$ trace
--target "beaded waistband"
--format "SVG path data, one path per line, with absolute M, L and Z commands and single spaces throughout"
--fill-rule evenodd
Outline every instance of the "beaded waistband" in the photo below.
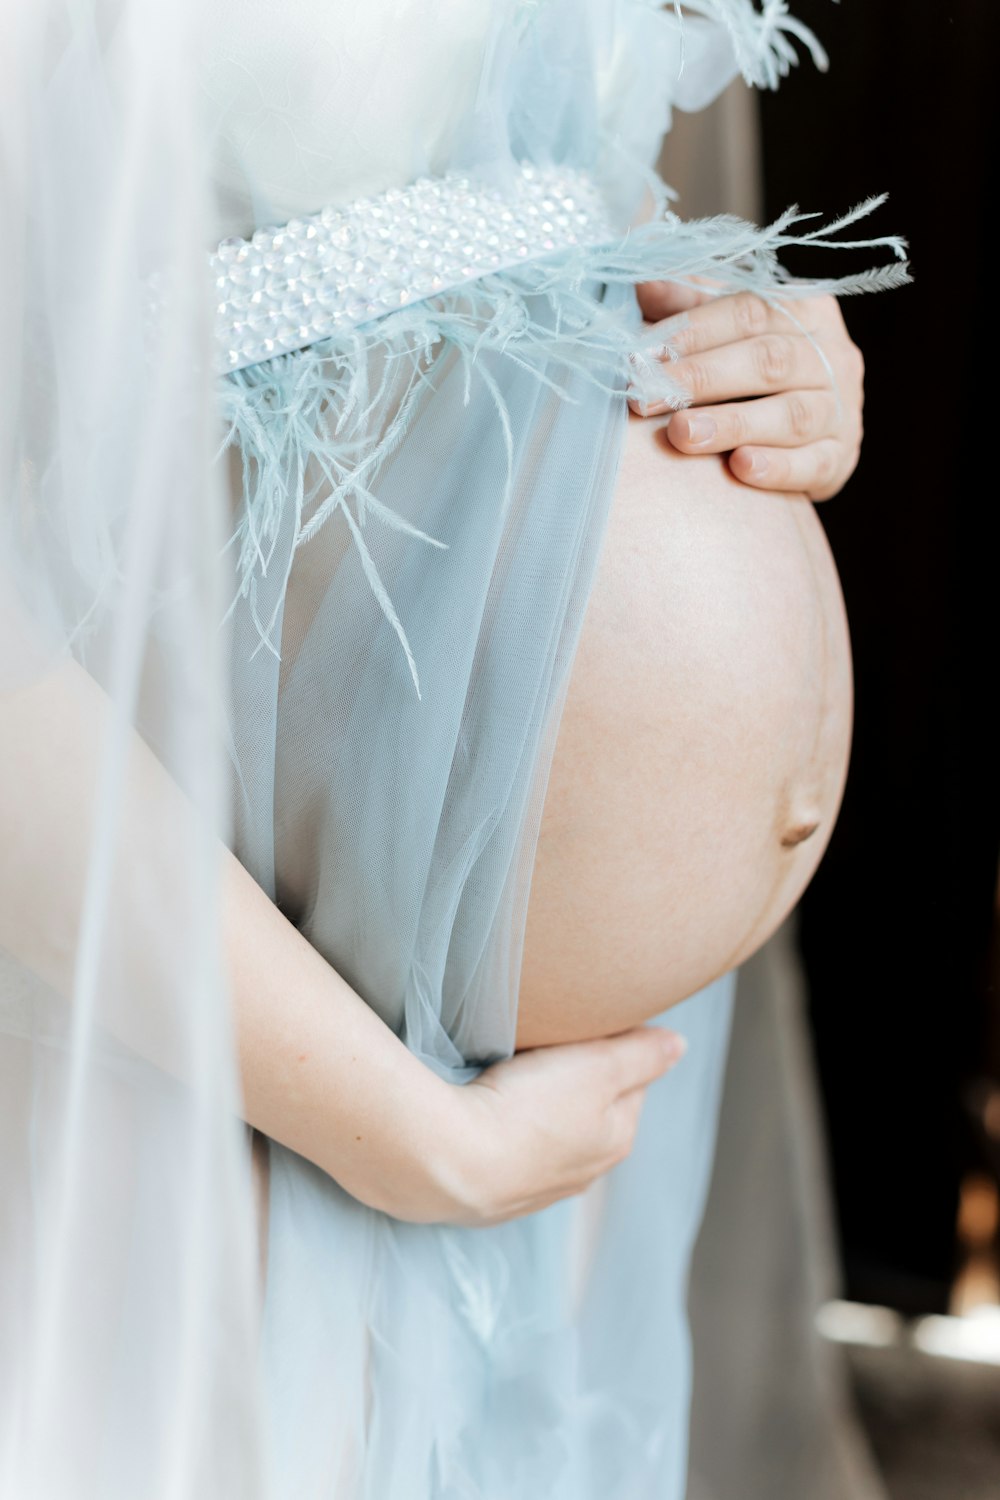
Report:
M 591 176 L 579 170 L 521 164 L 504 190 L 459 172 L 419 179 L 411 185 L 256 231 L 250 239 L 224 239 L 210 258 L 218 298 L 216 316 L 217 364 L 221 371 L 233 371 L 300 348 L 498 270 L 574 246 L 600 243 L 614 233 L 601 195 Z

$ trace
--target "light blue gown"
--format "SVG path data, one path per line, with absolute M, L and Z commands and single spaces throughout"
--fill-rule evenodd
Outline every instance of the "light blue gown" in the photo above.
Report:
M 386 182 L 459 171 L 502 190 L 519 163 L 580 169 L 600 185 L 615 231 L 596 247 L 570 249 L 492 274 L 309 348 L 245 367 L 225 381 L 224 409 L 245 464 L 240 499 L 242 590 L 233 614 L 232 744 L 239 791 L 236 847 L 240 857 L 328 960 L 431 1067 L 457 1083 L 512 1049 L 527 886 L 556 724 L 609 512 L 625 424 L 626 354 L 642 337 L 632 284 L 729 261 L 737 284 L 767 285 L 780 239 L 727 219 L 687 227 L 671 217 L 626 234 L 651 175 L 673 102 L 700 107 L 746 65 L 764 83 L 787 61 L 779 6 L 766 25 L 747 5 L 695 5 L 690 20 L 640 0 L 547 0 L 475 10 L 481 29 L 426 45 L 405 66 L 429 69 L 460 102 L 449 121 L 394 134 Z M 652 1087 L 633 1154 L 590 1196 L 486 1231 L 405 1225 L 359 1205 L 313 1165 L 272 1144 L 264 1348 L 275 1496 L 309 1500 L 679 1500 L 684 1491 L 690 1362 L 685 1316 L 686 1269 L 707 1186 L 733 987 L 728 977 L 669 1013 L 692 1044 L 684 1066 Z M 281 221 L 287 188 L 269 161 L 249 186 L 256 222 Z M 355 139 L 371 147 L 364 104 L 401 65 L 388 29 L 374 78 L 364 74 Z M 311 182 L 298 212 L 352 199 L 348 151 L 322 188 Z M 471 54 L 475 87 L 463 86 Z
M 239 856 L 326 958 L 429 1065 L 456 1083 L 512 1049 L 529 872 L 559 711 L 603 536 L 625 427 L 625 354 L 642 339 L 633 282 L 698 271 L 723 257 L 744 285 L 766 285 L 780 233 L 762 237 L 735 219 L 686 226 L 671 217 L 625 234 L 651 177 L 672 102 L 702 106 L 745 64 L 764 82 L 788 63 L 780 6 L 767 24 L 746 5 L 696 5 L 690 21 L 652 4 L 549 1 L 462 11 L 481 26 L 428 44 L 406 67 L 429 69 L 461 103 L 451 119 L 412 128 L 408 160 L 394 131 L 387 173 L 401 182 L 458 171 L 502 190 L 521 162 L 583 170 L 601 187 L 614 230 L 598 248 L 566 249 L 374 319 L 338 339 L 244 368 L 226 381 L 222 405 L 244 462 L 240 536 L 243 588 L 234 613 L 232 716 Z M 303 1500 L 678 1500 L 684 1492 L 690 1362 L 684 1304 L 686 1269 L 708 1182 L 733 985 L 725 979 L 669 1015 L 692 1043 L 683 1068 L 652 1087 L 633 1156 L 590 1196 L 488 1231 L 408 1226 L 362 1207 L 306 1161 L 272 1145 L 264 1341 L 275 1494 Z M 252 183 L 257 220 L 280 219 L 287 185 L 271 184 Z M 312 195 L 350 201 L 349 159 Z M 374 92 L 403 65 L 387 30 Z M 368 149 L 366 106 L 367 74 L 356 137 Z
M 690 1378 L 684 1287 L 710 1166 L 732 991 L 728 978 L 669 1013 L 691 1043 L 684 1065 L 650 1088 L 633 1154 L 585 1196 L 491 1229 L 409 1225 L 365 1208 L 301 1156 L 272 1145 L 262 1324 L 227 965 L 219 825 L 254 878 L 425 1064 L 459 1086 L 513 1047 L 529 878 L 559 716 L 614 494 L 630 377 L 644 395 L 680 396 L 644 343 L 634 284 L 708 271 L 721 285 L 777 293 L 868 289 L 906 278 L 899 264 L 840 283 L 787 286 L 776 255 L 790 239 L 823 242 L 831 226 L 675 218 L 652 171 L 673 106 L 698 109 L 738 73 L 769 86 L 813 40 L 772 0 L 335 0 L 35 0 L 5 8 L 0 128 L 0 1497 L 23 1500 L 683 1500 Z M 653 216 L 631 229 L 647 187 Z M 361 214 L 361 240 L 337 216 Z

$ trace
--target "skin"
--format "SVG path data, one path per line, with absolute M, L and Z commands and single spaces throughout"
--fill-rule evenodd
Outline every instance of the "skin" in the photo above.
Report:
M 740 963 L 766 939 L 798 899 L 826 846 L 842 794 L 850 740 L 851 680 L 847 627 L 836 573 L 813 507 L 770 491 L 748 492 L 719 459 L 682 456 L 670 445 L 663 423 L 632 418 L 629 424 L 617 490 L 572 672 L 546 795 L 530 893 L 518 1017 L 519 1047 L 596 1035 L 650 1018 Z
M 361 1201 L 401 1219 L 485 1225 L 514 1217 L 580 1191 L 630 1151 L 646 1086 L 679 1060 L 684 1044 L 670 1033 L 641 1027 L 607 1039 L 524 1053 L 462 1088 L 449 1085 L 424 1066 L 279 911 L 226 847 L 216 843 L 222 953 L 228 974 L 244 1118 L 259 1131 L 311 1159 Z M 91 858 L 95 793 L 115 716 L 101 688 L 69 658 L 0 698 L 0 946 L 72 1004 L 82 997 L 78 935 Z M 116 780 L 121 814 L 107 902 L 116 920 L 107 940 L 120 983 L 98 992 L 98 1020 L 136 1052 L 182 1079 L 190 1064 L 186 1036 L 176 1025 L 175 962 L 168 910 L 185 919 L 192 854 L 207 838 L 198 816 L 143 739 L 128 731 Z
M 834 299 L 824 296 L 795 302 L 799 333 L 780 313 L 750 294 L 650 283 L 638 288 L 650 343 L 661 335 L 672 378 L 693 394 L 690 408 L 633 407 L 612 514 L 576 657 L 547 790 L 528 911 L 517 1030 L 519 1048 L 591 1036 L 655 1015 L 746 959 L 780 923 L 809 881 L 830 836 L 846 778 L 852 706 L 849 638 L 836 571 L 809 498 L 826 498 L 851 475 L 860 449 L 863 367 Z
M 702 279 L 695 287 L 653 281 L 638 288 L 638 298 L 651 335 L 661 334 L 673 357 L 667 356 L 671 377 L 691 393 L 691 406 L 671 416 L 666 432 L 672 446 L 684 454 L 727 454 L 730 474 L 748 486 L 823 501 L 837 494 L 858 465 L 862 436 L 864 358 L 849 336 L 837 299 L 827 295 L 796 300 L 787 305 L 795 320 L 751 294 L 720 295 Z M 653 417 L 667 411 L 666 405 L 642 407 L 634 399 L 629 403 L 635 414 Z
M 218 845 L 223 927 L 244 1116 L 251 1125 L 316 1162 L 359 1199 L 399 1218 L 475 1224 L 497 1223 L 581 1191 L 629 1152 L 647 1086 L 677 1062 L 683 1045 L 668 1031 L 631 1024 L 620 988 L 609 984 L 605 1013 L 591 994 L 586 1029 L 616 1033 L 557 1044 L 569 1013 L 568 923 L 549 963 L 567 977 L 545 1016 L 531 972 L 539 963 L 537 907 L 530 912 L 521 1045 L 534 1044 L 463 1088 L 451 1087 L 425 1069 L 271 903 L 229 851 Z M 100 689 L 74 661 L 64 661 L 0 700 L 0 821 L 7 856 L 0 864 L 0 944 L 72 1002 L 76 983 L 76 936 L 90 848 L 93 796 L 112 715 Z M 672 462 L 685 481 L 671 485 L 675 541 L 703 510 L 703 525 L 726 523 L 730 566 L 739 554 L 733 524 L 741 503 L 764 501 L 767 518 L 758 542 L 779 513 L 809 515 L 808 509 L 735 485 L 721 458 L 669 455 L 659 422 L 633 421 L 603 574 L 588 613 L 546 801 L 534 902 L 559 885 L 557 839 L 603 837 L 599 828 L 577 827 L 592 751 L 572 752 L 601 691 L 613 634 L 602 643 L 603 611 L 621 604 L 620 565 L 641 550 L 629 526 L 651 523 Z M 148 929 L 146 913 L 160 912 L 162 851 L 178 845 L 196 815 L 143 740 L 130 733 L 118 775 L 124 817 L 111 903 L 120 918 L 125 993 L 145 1000 L 102 1019 L 136 1050 L 170 1071 L 184 1072 L 171 1041 L 169 989 L 157 992 L 154 943 L 163 941 L 162 920 Z M 808 873 L 797 844 L 816 853 L 820 834 L 805 833 L 814 811 L 794 800 L 809 779 L 780 794 L 755 779 L 750 801 L 764 809 L 759 829 L 724 818 L 721 832 L 745 858 L 766 828 L 765 871 L 752 907 L 726 938 L 727 953 L 687 955 L 691 975 L 731 964 L 768 929 Z M 613 765 L 634 679 L 600 711 Z M 797 545 L 800 574 L 825 566 L 815 538 L 803 533 Z M 603 963 L 620 947 L 606 905 L 597 907 L 605 930 Z M 817 633 L 837 637 L 837 612 L 824 606 L 813 617 Z M 633 1009 L 649 1015 L 670 997 L 645 990 Z M 812 707 L 819 742 L 830 679 Z M 608 847 L 605 874 L 621 873 L 620 848 Z M 806 742 L 787 748 L 800 769 L 812 753 Z M 794 556 L 790 532 L 781 532 L 780 565 Z M 667 851 L 654 840 L 651 856 L 665 869 Z M 775 640 L 784 628 L 780 616 L 767 622 Z M 824 809 L 837 799 L 824 781 Z M 678 698 L 670 691 L 666 706 L 676 715 Z

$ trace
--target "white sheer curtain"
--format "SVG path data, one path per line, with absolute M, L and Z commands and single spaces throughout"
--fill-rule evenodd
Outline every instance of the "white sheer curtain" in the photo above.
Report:
M 221 587 L 222 497 L 210 461 L 216 439 L 209 396 L 203 256 L 213 236 L 194 131 L 187 1 L 0 0 L 0 1269 L 0 1494 L 7 1500 L 154 1500 L 260 1494 L 259 1416 L 253 1372 L 256 1330 L 250 1194 L 219 938 L 218 879 L 223 821 Z M 174 288 L 171 318 L 145 329 L 145 277 L 157 269 Z

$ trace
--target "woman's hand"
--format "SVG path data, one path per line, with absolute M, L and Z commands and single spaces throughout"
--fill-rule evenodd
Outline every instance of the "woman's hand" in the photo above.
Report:
M 833 497 L 844 485 L 857 465 L 862 437 L 863 359 L 846 329 L 837 299 L 826 295 L 793 300 L 787 306 L 799 325 L 752 293 L 720 294 L 666 282 L 648 282 L 636 288 L 640 305 L 648 324 L 646 346 L 656 332 L 662 332 L 670 378 L 692 394 L 692 407 L 673 413 L 665 430 L 673 446 L 685 454 L 728 453 L 731 473 L 748 485 L 803 494 L 816 501 Z M 672 410 L 666 401 L 645 407 L 633 399 L 629 404 L 639 416 L 653 416 Z M 821 347 L 830 368 L 806 336 L 807 331 Z
M 451 1204 L 442 1215 L 450 1221 L 480 1227 L 527 1214 L 581 1191 L 630 1153 L 648 1085 L 681 1060 L 686 1046 L 683 1037 L 659 1027 L 643 1026 L 604 1039 L 529 1049 L 485 1070 L 474 1082 L 452 1090 L 454 1110 L 453 1139 L 457 1152 L 447 1172 Z

